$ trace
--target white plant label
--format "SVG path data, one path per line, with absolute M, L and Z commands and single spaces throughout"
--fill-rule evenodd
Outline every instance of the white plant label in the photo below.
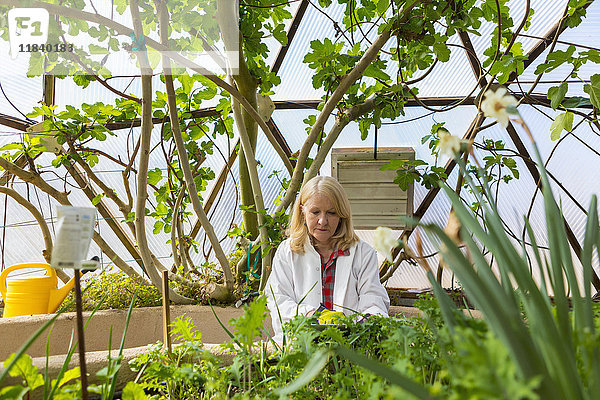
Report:
M 52 268 L 65 268 L 82 269 L 82 262 L 87 256 L 94 230 L 96 208 L 91 208 L 64 206 L 57 206 L 58 225 L 58 229 L 52 253 L 51 264 Z M 86 269 L 91 266 L 86 264 Z

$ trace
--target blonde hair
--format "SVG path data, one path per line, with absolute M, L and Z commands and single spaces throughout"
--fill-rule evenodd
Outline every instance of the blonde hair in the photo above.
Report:
M 310 237 L 302 210 L 302 206 L 312 197 L 318 194 L 326 196 L 331 202 L 340 220 L 338 227 L 331 239 L 334 248 L 340 250 L 346 250 L 359 240 L 353 229 L 351 210 L 349 201 L 343 188 L 333 177 L 320 176 L 316 176 L 303 185 L 293 207 L 291 219 L 287 231 L 289 237 L 291 250 L 298 253 L 304 253 L 304 246 L 306 242 Z

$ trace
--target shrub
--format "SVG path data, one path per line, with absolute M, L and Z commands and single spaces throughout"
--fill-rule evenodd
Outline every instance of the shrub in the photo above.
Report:
M 121 271 L 101 271 L 103 272 L 84 275 L 82 299 L 84 310 L 91 311 L 101 302 L 100 309 L 119 309 L 126 308 L 130 305 L 131 300 L 139 285 L 136 281 Z M 161 305 L 162 301 L 161 294 L 158 289 L 152 286 L 142 286 L 139 290 L 134 303 L 134 307 L 149 307 Z M 73 290 L 66 299 L 65 304 L 74 298 Z M 75 305 L 73 302 L 67 311 L 75 311 Z

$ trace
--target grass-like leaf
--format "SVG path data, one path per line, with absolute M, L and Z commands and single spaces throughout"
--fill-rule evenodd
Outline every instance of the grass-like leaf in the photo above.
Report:
M 435 398 L 425 387 L 411 379 L 394 370 L 388 366 L 345 347 L 339 347 L 335 349 L 336 353 L 349 361 L 369 370 L 393 384 L 400 387 L 404 390 L 413 395 L 419 399 L 433 399 Z
M 287 386 L 276 390 L 275 394 L 282 398 L 293 393 L 307 385 L 320 374 L 322 370 L 328 362 L 333 352 L 332 350 L 324 349 L 319 349 L 311 358 L 306 365 L 302 373 L 291 383 Z

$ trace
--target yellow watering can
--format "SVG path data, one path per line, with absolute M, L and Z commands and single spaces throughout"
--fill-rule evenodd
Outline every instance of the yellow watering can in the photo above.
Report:
M 74 279 L 72 279 L 61 288 L 57 289 L 58 280 L 55 270 L 51 268 L 49 264 L 45 263 L 25 263 L 11 266 L 0 273 L 0 293 L 4 301 L 5 305 L 3 317 L 10 317 L 23 315 L 55 313 L 58 308 L 74 285 Z M 19 278 L 15 278 L 7 279 L 7 275 L 11 272 L 20 269 L 26 269 L 29 268 L 45 269 L 48 275 Z

